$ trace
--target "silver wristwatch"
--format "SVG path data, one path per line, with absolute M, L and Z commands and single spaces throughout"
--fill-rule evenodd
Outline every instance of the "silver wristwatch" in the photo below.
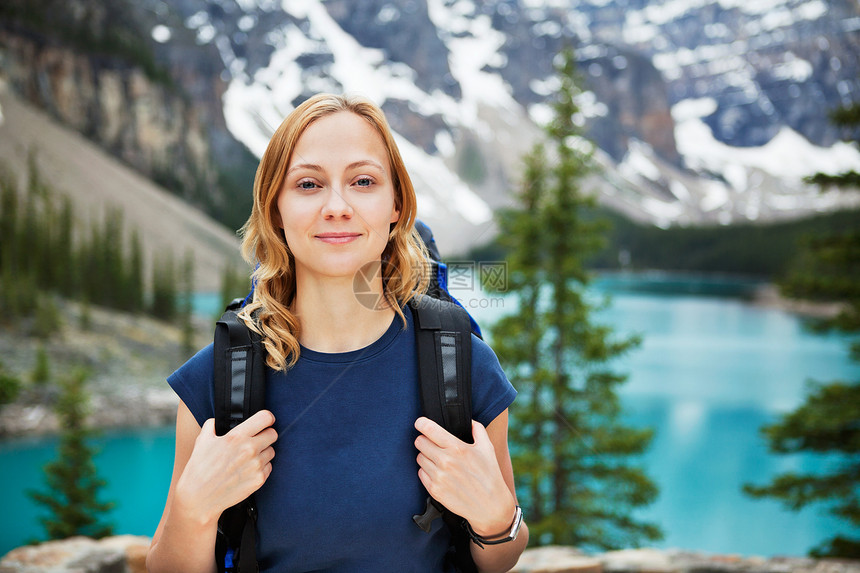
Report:
M 516 539 L 523 521 L 523 513 L 521 508 L 518 504 L 515 508 L 515 514 L 510 531 L 506 537 L 491 539 L 487 539 L 475 533 L 468 522 L 465 523 L 466 528 L 469 535 L 473 542 L 481 548 L 485 545 L 496 545 L 512 541 Z

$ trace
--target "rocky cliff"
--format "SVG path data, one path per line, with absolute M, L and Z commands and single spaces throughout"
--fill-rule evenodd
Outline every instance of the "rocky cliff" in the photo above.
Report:
M 190 102 L 179 97 L 167 85 L 155 82 L 139 68 L 96 56 L 81 53 L 39 37 L 0 29 L 0 43 L 3 47 L 3 72 L 10 86 L 17 92 L 55 116 L 61 122 L 74 128 L 141 172 L 158 181 L 178 184 L 178 190 L 192 190 L 212 183 L 215 178 L 210 153 L 210 143 L 199 114 Z
M 15 93 L 53 115 L 60 123 L 73 128 L 133 168 L 180 197 L 234 227 L 238 227 L 247 215 L 224 216 L 238 201 L 233 195 L 244 190 L 246 197 L 237 204 L 248 205 L 254 158 L 226 130 L 221 101 L 226 85 L 219 56 L 214 48 L 175 41 L 171 51 L 157 53 L 147 31 L 154 14 L 122 1 L 109 4 L 86 2 L 53 3 L 48 0 L 26 3 L 10 0 L 0 11 L 0 76 Z M 244 189 L 240 190 L 224 176 L 237 169 L 244 172 Z

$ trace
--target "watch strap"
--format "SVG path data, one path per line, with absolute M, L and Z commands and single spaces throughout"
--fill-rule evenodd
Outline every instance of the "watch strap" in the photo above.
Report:
M 471 540 L 477 545 L 482 548 L 486 545 L 496 545 L 512 541 L 516 539 L 523 520 L 523 513 L 520 506 L 516 504 L 514 518 L 509 532 L 506 537 L 488 539 L 479 535 L 472 529 L 470 524 L 466 520 L 464 524 Z

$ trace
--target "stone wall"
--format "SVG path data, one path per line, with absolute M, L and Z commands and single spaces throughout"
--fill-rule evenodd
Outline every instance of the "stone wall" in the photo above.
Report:
M 588 555 L 573 548 L 552 546 L 527 550 L 511 573 L 860 573 L 860 561 L 783 557 L 765 558 L 730 555 L 709 555 L 687 551 L 643 549 L 615 551 L 601 554 Z M 79 537 L 15 549 L 0 560 L 0 573 L 145 573 L 145 560 L 150 541 L 147 537 L 119 536 L 98 540 Z

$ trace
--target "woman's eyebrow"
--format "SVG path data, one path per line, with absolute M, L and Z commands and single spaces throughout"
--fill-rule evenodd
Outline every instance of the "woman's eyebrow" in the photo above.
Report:
M 374 160 L 367 159 L 354 162 L 347 166 L 347 170 L 353 169 L 361 167 L 368 166 L 374 167 L 378 169 L 383 172 L 385 172 L 384 167 L 378 162 Z
M 294 171 L 302 169 L 310 170 L 318 172 L 324 172 L 321 166 L 314 164 L 307 163 L 303 163 L 294 165 L 288 169 L 287 174 L 291 173 Z

